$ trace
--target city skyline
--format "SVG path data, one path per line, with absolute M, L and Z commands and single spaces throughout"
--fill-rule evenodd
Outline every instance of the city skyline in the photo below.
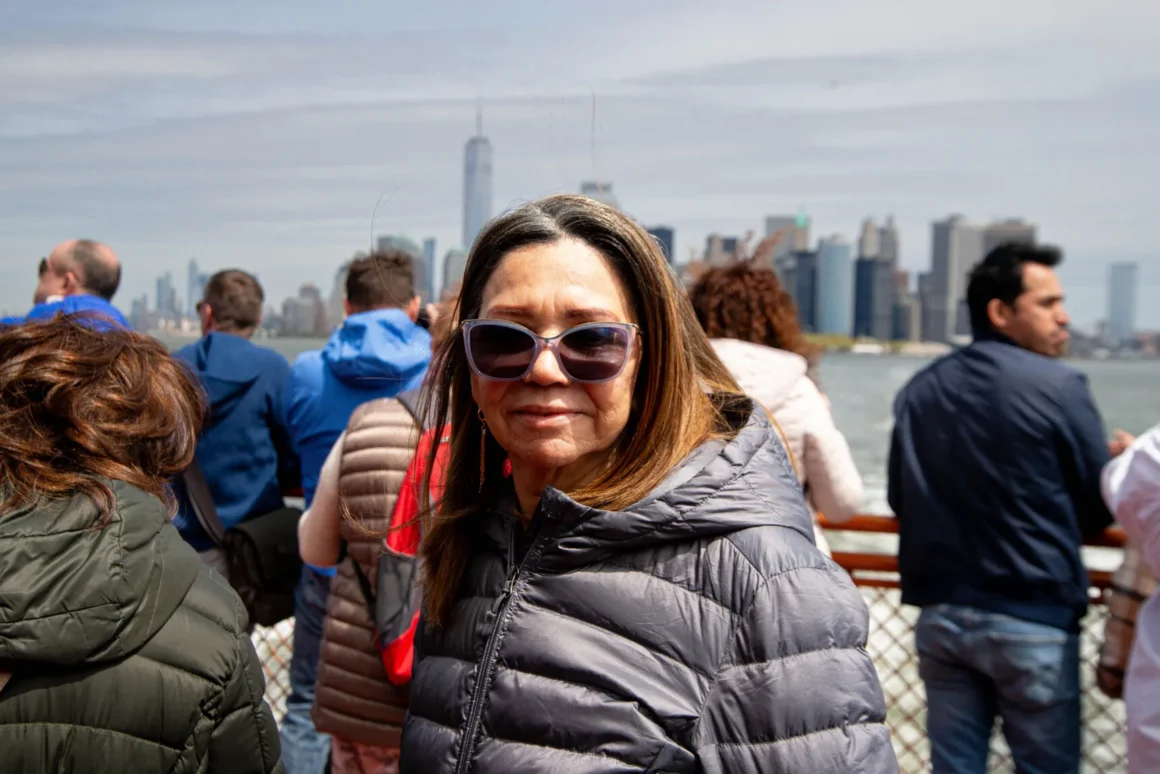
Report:
M 965 295 L 970 267 L 999 245 L 1012 242 L 1037 243 L 1038 226 L 1013 216 L 981 225 L 957 213 L 931 223 L 931 265 L 917 274 L 917 287 L 912 286 L 909 271 L 898 268 L 902 247 L 894 214 L 888 214 L 880 227 L 873 215 L 863 218 L 855 246 L 840 233 L 819 238 L 816 249 L 808 249 L 810 218 L 802 211 L 795 216 L 766 215 L 766 238 L 779 237 L 765 257 L 798 309 L 798 320 L 805 332 L 884 341 L 905 341 L 947 344 L 970 339 L 971 330 Z M 435 301 L 458 283 L 468 251 L 454 247 L 438 260 L 435 238 L 424 238 L 422 247 L 407 234 L 381 235 L 375 241 L 376 250 L 399 249 L 413 256 L 415 291 L 425 301 Z M 268 303 L 269 316 L 280 322 L 272 327 L 288 335 L 320 335 L 341 321 L 345 262 L 337 272 L 328 302 L 314 283 L 305 283 L 283 301 L 281 314 Z M 197 258 L 190 258 L 187 268 L 186 305 L 182 304 L 170 270 L 156 276 L 154 309 L 145 295 L 132 299 L 129 317 L 136 325 L 153 326 L 163 322 L 187 330 L 196 320 L 194 309 L 209 276 L 200 272 Z M 1119 262 L 1108 267 L 1107 316 L 1096 324 L 1095 338 L 1113 347 L 1128 343 L 1141 331 L 1136 322 L 1137 263 Z M 687 263 L 673 261 L 674 229 L 668 226 L 645 227 L 667 261 L 683 272 L 686 283 L 694 280 L 704 268 L 729 265 L 739 255 L 749 255 L 753 231 L 742 237 L 710 234 L 701 253 L 692 252 Z M 599 194 L 601 201 L 617 207 L 611 184 L 583 181 L 580 186 L 583 195 Z M 465 177 L 465 209 L 473 181 Z
M 1160 7 L 1114 0 L 1095 6 L 1069 0 L 1042 7 L 982 0 L 961 16 L 911 2 L 872 6 L 843 1 L 782 7 L 731 2 L 712 6 L 676 0 L 660 14 L 647 4 L 598 0 L 581 9 L 498 2 L 485 10 L 461 1 L 443 9 L 357 2 L 338 10 L 302 4 L 151 6 L 132 0 L 113 0 L 90 7 L 17 5 L 0 12 L 0 71 L 8 75 L 0 109 L 0 308 L 26 310 L 38 258 L 63 239 L 83 235 L 111 244 L 125 262 L 124 286 L 115 301 L 124 309 L 166 269 L 179 278 L 191 254 L 208 269 L 242 267 L 266 278 L 271 298 L 287 297 L 304 281 L 328 288 L 337 265 L 367 245 L 371 210 L 386 195 L 375 224 L 379 233 L 408 233 L 451 249 L 462 241 L 463 149 L 482 95 L 493 152 L 494 211 L 590 180 L 613 180 L 621 207 L 642 222 L 674 227 L 678 261 L 712 234 L 760 233 L 766 214 L 808 211 L 815 233 L 852 236 L 867 213 L 894 213 L 903 246 L 900 267 L 916 275 L 930 264 L 929 223 L 960 210 L 988 222 L 1018 213 L 1039 225 L 1039 240 L 1065 249 L 1061 273 L 1076 324 L 1089 328 L 1105 315 L 1109 263 L 1138 262 L 1141 299 L 1160 290 L 1160 266 L 1151 232 L 1158 159 L 1151 146 L 1160 125 L 1160 51 L 1148 44 Z M 1160 308 L 1140 303 L 1139 327 L 1160 328 Z M 385 43 L 402 55 L 386 63 L 379 53 Z M 599 96 L 598 122 L 592 122 L 592 92 Z

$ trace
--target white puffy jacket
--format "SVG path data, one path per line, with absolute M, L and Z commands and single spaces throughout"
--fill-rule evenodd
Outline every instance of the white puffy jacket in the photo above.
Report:
M 732 339 L 713 339 L 712 343 L 718 355 L 745 392 L 766 407 L 781 426 L 796 461 L 799 474 L 815 519 L 815 532 L 819 548 L 829 554 L 829 546 L 817 524 L 817 512 L 822 512 L 831 523 L 841 523 L 857 513 L 862 504 L 863 484 L 845 437 L 835 426 L 828 404 L 814 383 L 807 375 L 807 361 L 799 355 L 782 350 Z

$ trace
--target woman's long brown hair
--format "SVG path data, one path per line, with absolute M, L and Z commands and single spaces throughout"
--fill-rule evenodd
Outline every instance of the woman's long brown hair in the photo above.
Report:
M 567 238 L 583 241 L 608 259 L 630 296 L 641 332 L 642 351 L 630 418 L 616 445 L 610 466 L 587 487 L 566 493 L 580 503 L 597 509 L 622 510 L 641 500 L 662 482 L 676 464 L 710 437 L 726 432 L 725 422 L 710 393 L 740 393 L 735 381 L 718 359 L 654 240 L 635 222 L 613 208 L 582 196 L 556 195 L 520 207 L 492 221 L 478 237 L 468 260 L 455 319 L 474 319 L 480 312 L 484 288 L 503 257 L 527 245 L 555 243 Z M 434 443 L 426 461 L 422 490 L 422 546 L 425 617 L 434 626 L 446 622 L 471 553 L 471 527 L 486 505 L 496 502 L 505 453 L 489 433 L 483 489 L 480 493 L 480 424 L 471 394 L 471 377 L 462 337 L 457 329 L 436 351 L 422 401 L 435 427 L 451 425 L 450 455 L 444 474 L 442 500 L 432 504 L 430 481 L 438 445 Z
M 190 371 L 171 357 L 162 344 L 151 337 L 76 314 L 0 329 L 0 518 L 12 509 L 85 494 L 98 506 L 103 522 L 112 517 L 115 502 L 107 480 L 124 481 L 162 499 L 174 509 L 167 482 L 191 464 L 205 410 L 204 398 Z

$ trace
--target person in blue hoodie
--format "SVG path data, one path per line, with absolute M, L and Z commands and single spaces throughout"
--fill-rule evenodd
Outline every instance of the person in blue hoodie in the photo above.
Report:
M 42 263 L 32 309 L 25 317 L 8 317 L 0 320 L 0 324 L 18 324 L 26 320 L 48 320 L 60 313 L 89 315 L 100 319 L 98 325 L 113 323 L 127 329 L 129 323 L 111 301 L 118 288 L 121 276 L 121 267 L 118 258 L 110 248 L 96 241 L 85 239 L 74 239 L 59 244 Z
M 287 358 L 272 350 L 254 345 L 250 340 L 261 321 L 264 293 L 256 278 L 241 270 L 225 270 L 212 275 L 197 306 L 203 337 L 173 354 L 193 369 L 208 397 L 209 414 L 196 450 L 222 524 L 225 530 L 249 518 L 273 511 L 283 506 L 283 490 L 299 485 L 299 464 L 286 421 L 283 399 L 290 368 Z M 203 560 L 226 575 L 224 554 L 216 547 L 197 520 L 184 497 L 179 498 L 181 506 L 174 523 L 188 543 L 202 554 Z
M 431 335 L 417 323 L 421 302 L 414 290 L 414 258 L 404 251 L 390 250 L 357 256 L 349 265 L 346 280 L 345 319 L 322 349 L 303 353 L 294 361 L 286 389 L 287 415 L 292 437 L 301 459 L 302 483 L 307 507 L 311 504 L 325 459 L 356 408 L 366 401 L 391 397 L 421 386 L 431 357 Z M 290 672 L 291 691 L 281 729 L 283 760 L 288 774 L 318 774 L 326 768 L 330 753 L 330 738 L 317 732 L 310 718 L 329 583 L 335 569 L 309 566 L 305 566 L 296 596 L 294 638 Z

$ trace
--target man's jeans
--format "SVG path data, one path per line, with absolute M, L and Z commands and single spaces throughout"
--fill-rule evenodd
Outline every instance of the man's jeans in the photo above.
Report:
M 927 731 L 931 746 L 933 774 L 985 774 L 994 717 L 1002 717 L 1002 728 L 1019 774 L 1070 774 L 1079 772 L 1081 756 L 1081 700 L 1079 686 L 1079 635 L 1004 615 L 953 605 L 937 605 L 923 608 L 916 629 L 916 643 L 927 696 Z
M 330 754 L 331 736 L 317 733 L 311 718 L 322 638 L 322 633 L 331 578 L 307 566 L 303 570 L 295 596 L 295 625 L 290 670 L 291 693 L 287 700 L 287 708 L 280 730 L 282 758 L 287 774 L 321 774 L 326 770 Z

